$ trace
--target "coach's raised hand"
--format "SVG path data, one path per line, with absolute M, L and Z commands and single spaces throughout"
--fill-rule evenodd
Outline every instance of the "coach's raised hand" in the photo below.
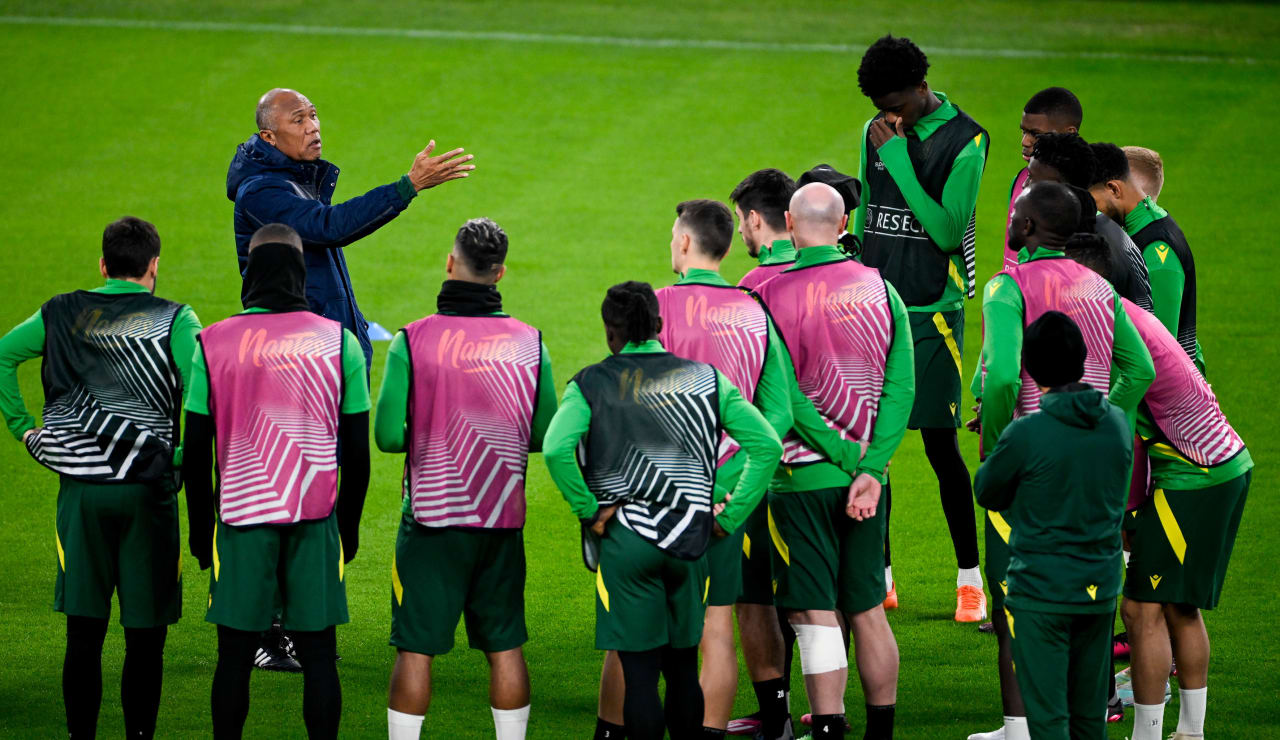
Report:
M 431 188 L 448 181 L 467 177 L 471 171 L 475 169 L 475 164 L 466 164 L 474 158 L 474 154 L 464 154 L 464 148 L 457 148 L 436 156 L 431 156 L 437 144 L 432 140 L 417 156 L 407 176 L 417 191 Z

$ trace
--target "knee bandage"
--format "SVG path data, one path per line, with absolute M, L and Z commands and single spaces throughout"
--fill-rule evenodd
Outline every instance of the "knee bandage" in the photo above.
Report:
M 820 674 L 847 668 L 847 657 L 841 630 L 837 627 L 805 624 L 793 624 L 800 653 L 802 672 L 807 675 Z

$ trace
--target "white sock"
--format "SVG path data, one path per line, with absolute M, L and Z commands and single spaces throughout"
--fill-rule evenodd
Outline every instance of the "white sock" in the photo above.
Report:
M 1026 716 L 1004 716 L 1005 740 L 1031 740 Z
M 1131 556 L 1131 552 L 1127 550 L 1122 550 L 1123 561 L 1125 566 L 1128 567 Z
M 502 710 L 491 707 L 495 729 L 496 740 L 524 740 L 526 733 L 530 710 L 530 705 L 521 708 L 512 710 Z
M 892 570 L 891 566 L 886 566 L 885 571 L 885 583 L 886 591 L 889 591 L 893 589 L 893 583 Z
M 1135 711 L 1132 740 L 1163 740 L 1163 724 L 1164 704 L 1147 705 L 1135 703 L 1134 707 Z
M 1190 690 L 1180 689 L 1180 708 L 1177 732 L 1199 737 L 1203 735 L 1203 729 L 1206 707 L 1207 687 Z
M 387 712 L 388 724 L 388 734 L 389 740 L 418 740 L 421 733 L 421 727 L 424 721 L 424 715 L 413 715 L 396 711 L 388 708 Z
M 974 586 L 981 589 L 983 584 L 980 567 L 977 566 L 969 568 L 963 568 L 958 570 L 957 581 L 957 588 L 963 586 Z

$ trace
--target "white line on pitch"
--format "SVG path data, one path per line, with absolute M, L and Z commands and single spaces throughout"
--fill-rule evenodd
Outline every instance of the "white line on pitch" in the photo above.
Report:
M 698 49 L 800 53 L 860 54 L 866 47 L 844 44 L 775 42 L 703 39 L 651 38 L 465 30 L 385 28 L 204 21 L 157 20 L 113 18 L 10 16 L 0 16 L 0 24 L 16 25 L 215 32 L 260 33 L 373 37 L 607 46 L 662 49 Z M 1277 60 L 1241 57 L 1177 54 L 1144 54 L 1129 52 L 1087 51 L 1062 51 L 1031 49 L 954 48 L 925 46 L 926 52 L 938 55 L 995 58 L 1030 58 L 1123 59 L 1143 61 L 1188 63 L 1267 64 Z

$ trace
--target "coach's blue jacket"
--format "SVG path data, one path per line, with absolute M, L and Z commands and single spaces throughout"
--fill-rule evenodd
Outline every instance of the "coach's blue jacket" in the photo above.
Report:
M 284 223 L 298 231 L 304 244 L 307 271 L 306 295 L 312 311 L 339 322 L 357 336 L 369 365 L 373 355 L 366 322 L 357 305 L 342 248 L 375 231 L 404 210 L 416 192 L 406 177 L 335 206 L 331 202 L 340 168 L 324 160 L 309 162 L 294 161 L 255 134 L 238 147 L 227 175 L 227 197 L 234 202 L 234 227 L 239 267 L 242 276 L 248 261 L 248 246 L 253 232 L 267 223 Z

